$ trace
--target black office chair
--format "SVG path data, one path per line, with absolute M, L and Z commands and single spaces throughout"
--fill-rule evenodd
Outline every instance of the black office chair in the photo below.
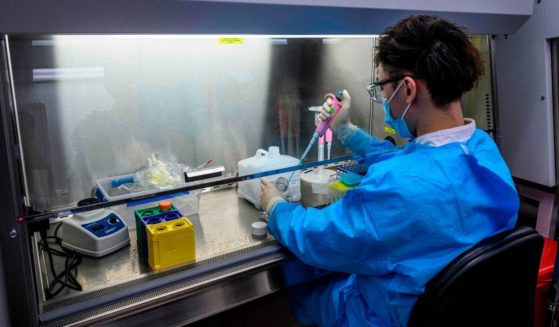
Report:
M 540 260 L 544 240 L 534 229 L 527 227 L 520 227 L 496 235 L 481 242 L 461 255 L 448 265 L 427 284 L 425 293 L 419 298 L 412 312 L 409 323 L 409 327 L 509 327 L 513 326 L 532 327 L 534 320 L 534 300 Z

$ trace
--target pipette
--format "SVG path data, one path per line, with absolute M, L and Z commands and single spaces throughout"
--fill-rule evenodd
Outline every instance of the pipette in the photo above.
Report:
M 322 161 L 324 160 L 324 147 L 325 135 L 318 137 L 318 152 L 317 161 L 321 162 Z M 319 173 L 322 173 L 323 167 L 324 166 L 320 166 L 317 168 Z
M 341 95 L 338 97 L 331 93 L 327 93 L 324 97 L 326 99 L 331 99 L 330 116 L 325 120 L 321 120 L 316 129 L 310 141 L 299 162 L 299 164 L 302 164 L 306 158 L 308 154 L 318 139 L 320 137 L 324 135 L 337 115 L 342 106 Z M 295 172 L 293 171 L 290 176 L 288 180 L 288 185 L 291 180 Z
M 330 160 L 331 158 L 331 149 L 333 136 L 330 128 L 326 130 L 325 136 L 325 140 L 327 144 L 327 160 Z

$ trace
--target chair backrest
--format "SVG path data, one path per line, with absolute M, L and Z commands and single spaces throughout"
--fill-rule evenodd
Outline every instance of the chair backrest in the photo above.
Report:
M 425 293 L 420 296 L 412 312 L 409 323 L 409 327 L 459 327 L 463 326 L 474 327 L 490 326 L 495 327 L 508 327 L 513 326 L 532 327 L 534 320 L 534 301 L 540 258 L 543 246 L 543 239 L 534 229 L 527 227 L 519 227 L 496 235 L 481 242 L 462 254 L 450 263 L 427 284 Z

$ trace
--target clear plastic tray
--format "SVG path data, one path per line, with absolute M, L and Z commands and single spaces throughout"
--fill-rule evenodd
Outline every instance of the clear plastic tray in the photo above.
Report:
M 159 201 L 166 200 L 170 200 L 182 215 L 187 217 L 199 213 L 200 190 L 188 192 L 181 192 L 174 194 L 134 201 L 124 204 L 111 207 L 113 211 L 117 212 L 128 225 L 129 229 L 134 229 L 134 209 L 142 209 L 152 207 L 158 205 Z M 157 189 L 146 189 L 133 182 L 134 178 L 134 174 L 129 174 L 112 177 L 103 178 L 96 181 L 97 188 L 96 193 L 97 198 L 103 202 L 120 200 L 132 197 L 139 197 L 153 193 Z

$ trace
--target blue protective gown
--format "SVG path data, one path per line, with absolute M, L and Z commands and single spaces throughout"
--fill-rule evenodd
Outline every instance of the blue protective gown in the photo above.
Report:
M 516 221 L 519 200 L 509 171 L 492 139 L 483 131 L 477 129 L 467 142 L 461 143 L 456 142 L 437 147 L 410 142 L 404 147 L 386 153 L 392 146 L 387 142 L 379 142 L 360 129 L 350 137 L 345 146 L 365 157 L 369 166 L 368 172 L 359 187 L 347 193 L 344 198 L 322 209 L 305 208 L 300 205 L 283 202 L 274 207 L 270 216 L 268 227 L 271 234 L 305 263 L 337 273 L 327 282 L 317 285 L 307 286 L 295 291 L 293 312 L 302 323 L 323 326 L 405 326 L 415 303 L 428 281 L 454 258 L 484 238 L 513 227 Z

